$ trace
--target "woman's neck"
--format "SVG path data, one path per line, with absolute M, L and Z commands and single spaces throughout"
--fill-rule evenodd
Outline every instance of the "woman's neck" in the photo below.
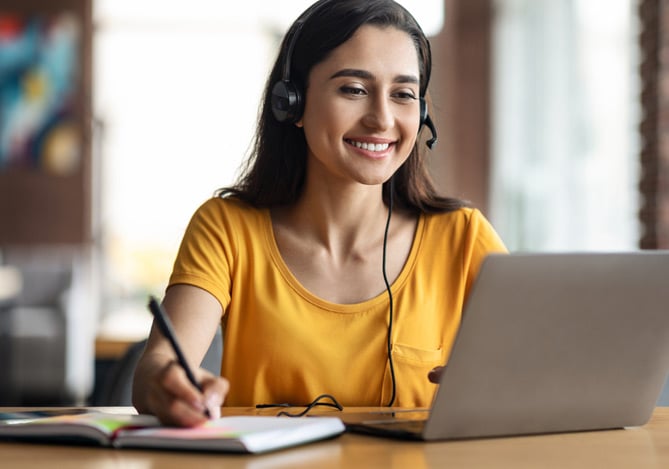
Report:
M 388 211 L 382 199 L 380 186 L 365 186 L 357 185 L 353 187 L 322 187 L 311 190 L 307 187 L 303 194 L 296 204 L 281 211 L 278 215 L 279 222 L 304 238 L 314 242 L 329 251 L 341 251 L 361 249 L 370 242 L 375 242 L 382 238 Z

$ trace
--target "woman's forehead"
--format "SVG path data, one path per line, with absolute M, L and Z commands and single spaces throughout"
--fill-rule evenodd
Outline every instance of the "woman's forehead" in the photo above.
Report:
M 419 59 L 414 41 L 408 33 L 392 26 L 363 25 L 346 41 L 331 51 L 324 61 L 314 67 L 321 69 L 325 73 L 330 70 L 349 68 L 371 71 L 373 74 L 386 73 L 393 75 L 419 75 Z

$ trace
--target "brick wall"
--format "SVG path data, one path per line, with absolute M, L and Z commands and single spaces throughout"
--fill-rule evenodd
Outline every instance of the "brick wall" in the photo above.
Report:
M 640 72 L 642 84 L 641 100 L 642 108 L 642 120 L 640 125 L 641 143 L 641 177 L 639 188 L 642 196 L 639 216 L 643 227 L 639 246 L 644 249 L 669 249 L 669 0 L 640 0 L 639 13 L 641 28 L 640 41 L 641 53 Z
M 659 47 L 659 94 L 658 98 L 659 108 L 658 130 L 659 148 L 657 166 L 657 190 L 656 194 L 657 216 L 656 226 L 657 236 L 657 248 L 664 249 L 669 249 L 669 1 L 662 0 L 660 7 L 659 36 L 660 40 Z

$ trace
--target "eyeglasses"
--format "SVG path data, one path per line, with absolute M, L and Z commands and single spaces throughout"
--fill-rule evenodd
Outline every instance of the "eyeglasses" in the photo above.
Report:
M 304 416 L 316 406 L 323 406 L 335 408 L 340 411 L 344 410 L 343 407 L 331 394 L 322 394 L 314 399 L 311 403 L 304 405 L 298 405 L 286 403 L 272 404 L 259 404 L 254 407 L 259 408 L 285 407 L 305 407 L 302 411 L 296 412 L 280 411 L 276 416 L 299 417 Z M 322 401 L 327 398 L 330 402 L 326 401 Z

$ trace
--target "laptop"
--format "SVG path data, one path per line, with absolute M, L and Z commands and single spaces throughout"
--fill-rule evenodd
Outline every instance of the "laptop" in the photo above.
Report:
M 459 439 L 598 430 L 644 425 L 651 416 L 669 371 L 669 251 L 642 251 L 625 253 L 547 253 L 491 255 L 485 259 L 464 310 L 462 323 L 431 407 L 423 412 L 389 410 L 385 413 L 343 415 L 348 430 L 385 436 L 426 440 Z

